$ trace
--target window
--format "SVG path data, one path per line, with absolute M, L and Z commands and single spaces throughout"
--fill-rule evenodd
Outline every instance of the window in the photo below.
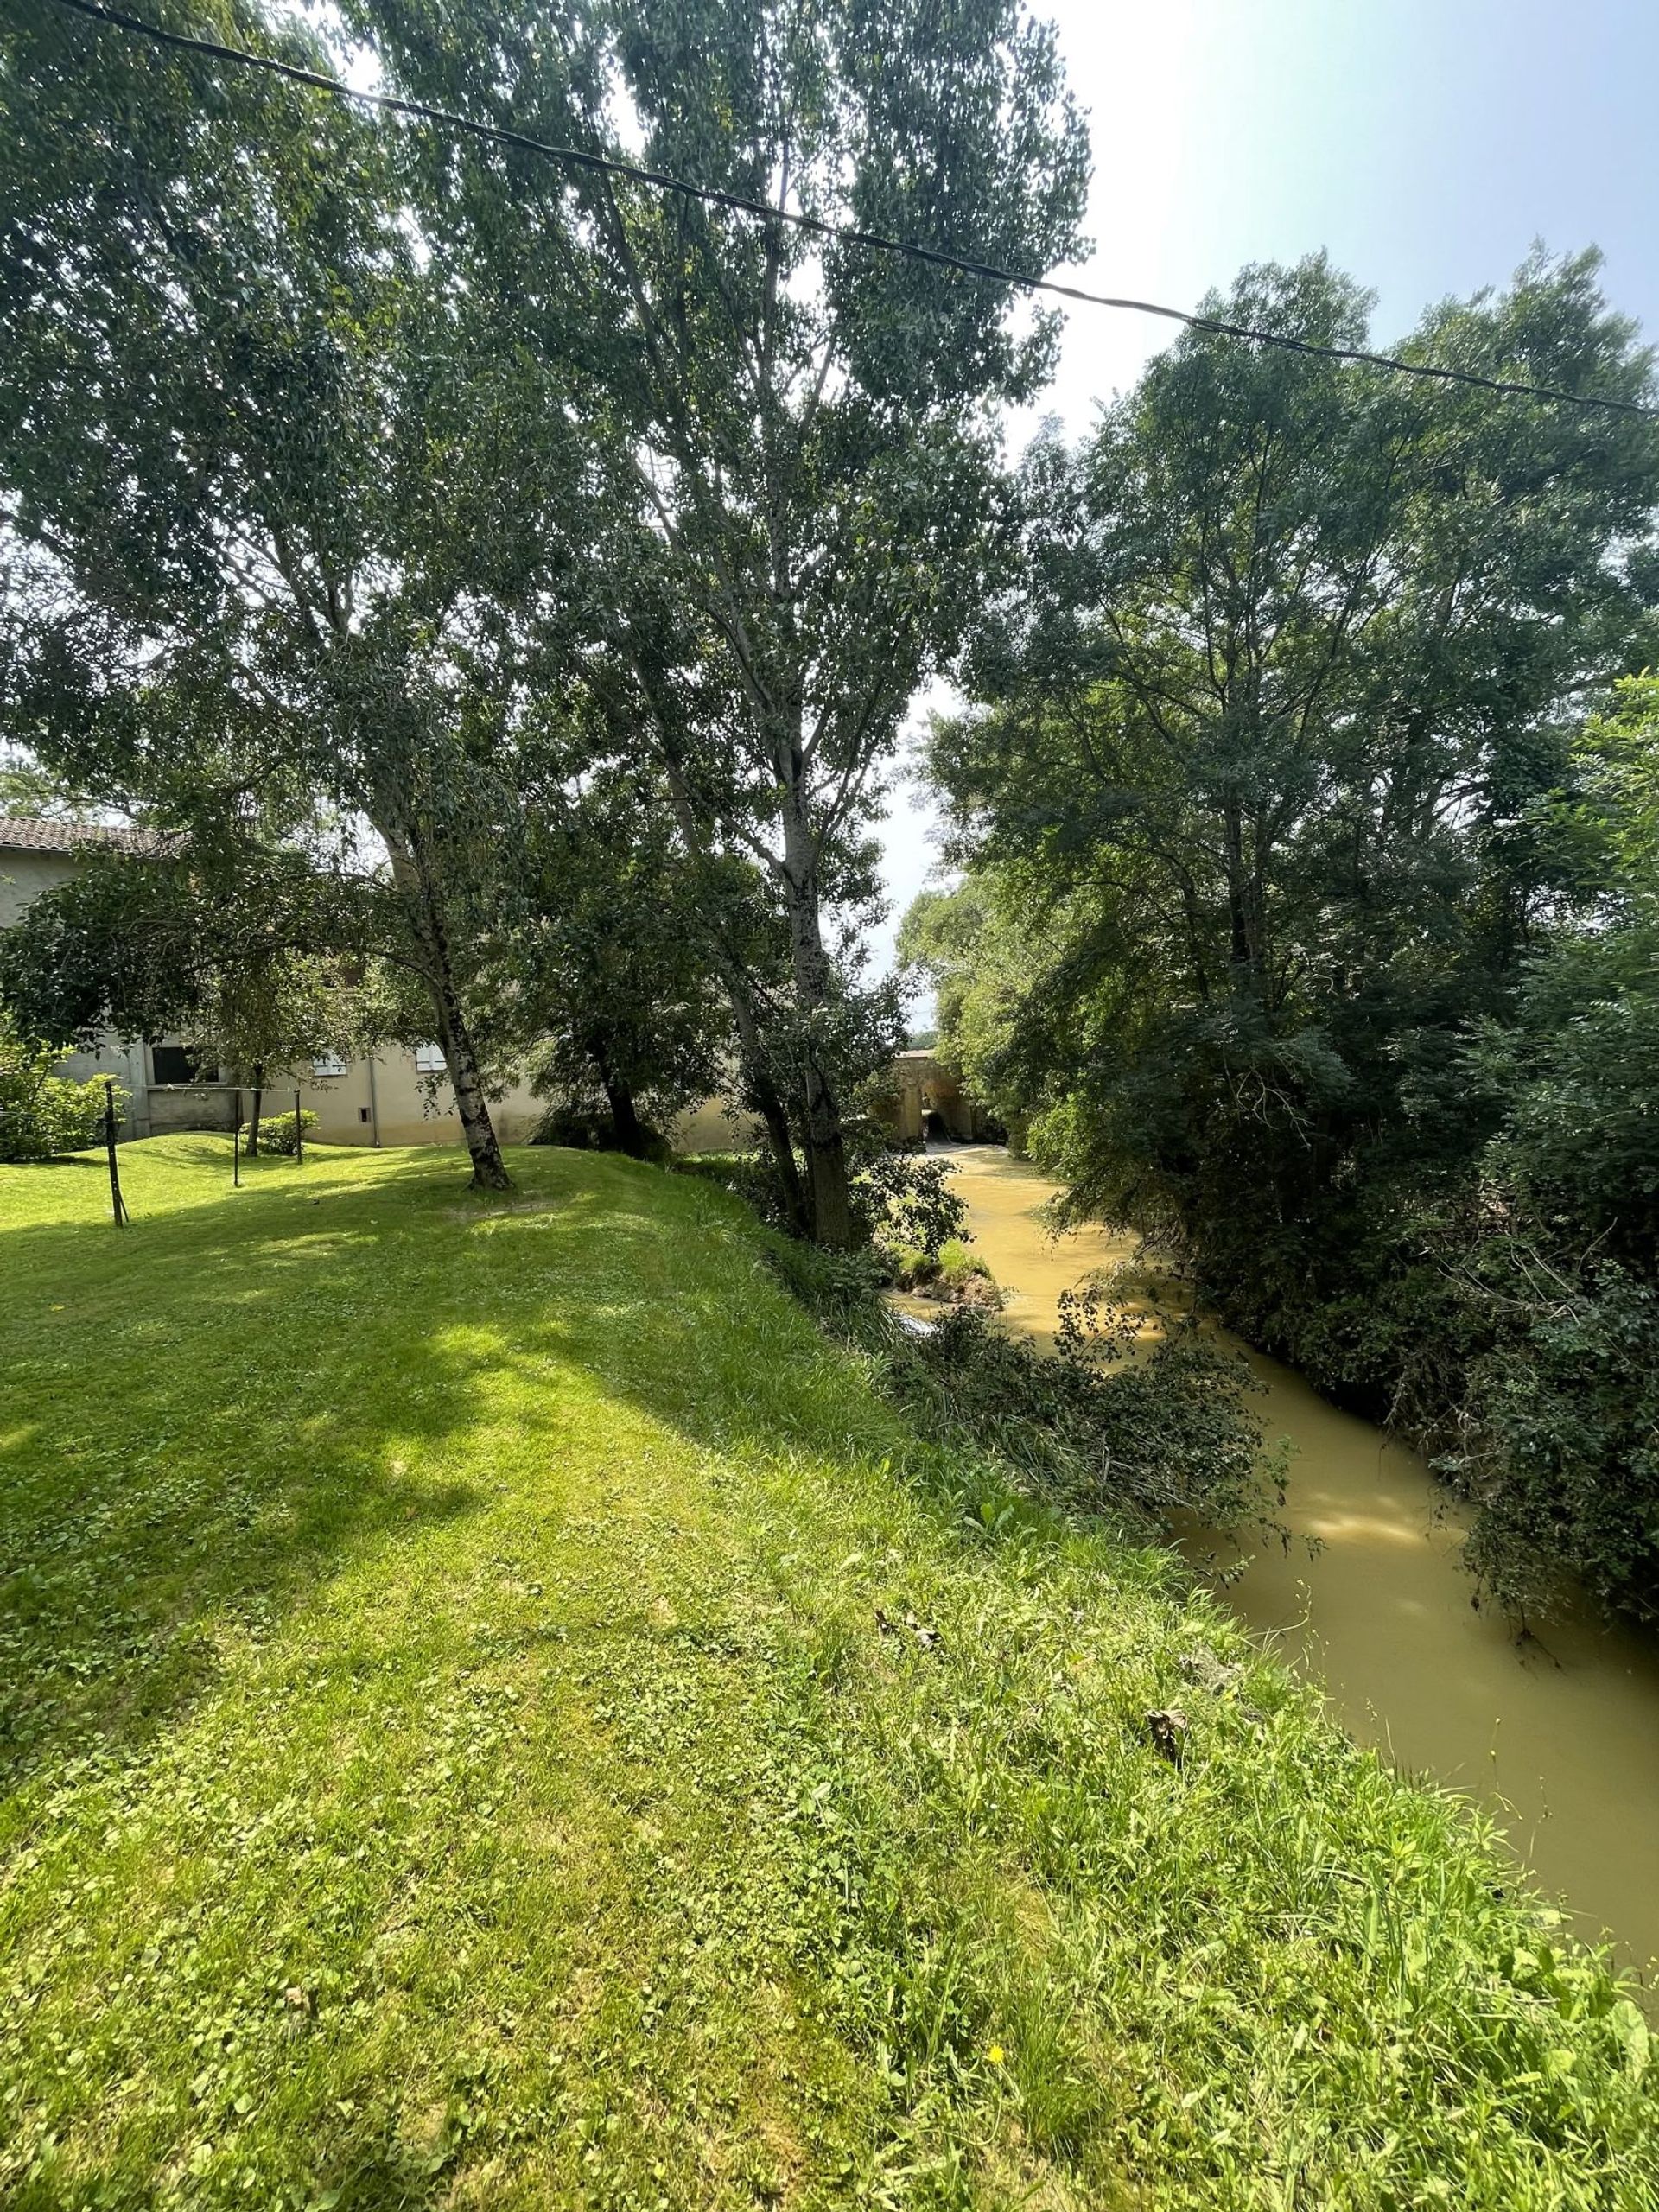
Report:
M 312 1071 L 315 1078 L 320 1079 L 343 1077 L 346 1071 L 345 1060 L 337 1053 L 327 1052 L 315 1057 L 312 1062 Z
M 210 1065 L 200 1062 L 188 1047 L 178 1045 L 156 1045 L 151 1047 L 151 1081 L 155 1085 L 186 1084 L 213 1079 L 217 1071 Z
M 415 1047 L 415 1064 L 417 1072 L 424 1074 L 441 1074 L 445 1072 L 446 1065 L 442 1049 L 436 1043 L 421 1043 Z
M 369 1124 L 371 1121 L 371 1110 L 369 1107 L 364 1106 L 359 1109 L 359 1120 L 361 1124 Z

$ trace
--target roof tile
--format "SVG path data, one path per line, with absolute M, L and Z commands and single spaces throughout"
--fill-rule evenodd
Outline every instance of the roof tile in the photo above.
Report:
M 69 853 L 88 848 L 100 848 L 149 855 L 167 852 L 175 841 L 149 828 L 80 823 L 39 817 L 0 817 L 0 850 Z

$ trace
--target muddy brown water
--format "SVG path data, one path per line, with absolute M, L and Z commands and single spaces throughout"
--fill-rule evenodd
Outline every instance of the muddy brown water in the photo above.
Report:
M 1541 1644 L 1517 1644 L 1504 1621 L 1471 1605 L 1472 1582 L 1458 1560 L 1463 1529 L 1454 1508 L 1421 1459 L 1363 1421 L 1336 1410 L 1294 1373 L 1247 1350 L 1268 1442 L 1286 1437 L 1293 1446 L 1283 1520 L 1296 1538 L 1318 1537 L 1320 1547 L 1253 1543 L 1242 1573 L 1223 1592 L 1237 1615 L 1324 1686 L 1337 1717 L 1401 1768 L 1473 1795 L 1494 1812 L 1536 1884 L 1566 1909 L 1586 1936 L 1607 1935 L 1625 1967 L 1645 1967 L 1650 1999 L 1658 1986 L 1659 1902 L 1659 1643 L 1599 1624 L 1586 1609 L 1541 1627 Z M 1096 1226 L 1053 1238 L 1038 1212 L 1056 1186 L 998 1147 L 945 1147 L 969 1213 L 975 1246 L 1003 1290 L 1006 1324 L 1051 1342 L 1060 1292 L 1134 1253 L 1134 1239 Z M 1199 1567 L 1233 1566 L 1240 1555 L 1223 1541 L 1202 1537 L 1184 1546 Z

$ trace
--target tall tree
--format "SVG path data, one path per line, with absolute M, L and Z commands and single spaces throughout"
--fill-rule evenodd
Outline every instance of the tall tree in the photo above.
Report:
M 18 556 L 11 564 L 5 621 L 12 730 L 81 788 L 203 824 L 256 810 L 273 777 L 370 826 L 405 915 L 479 1184 L 505 1183 L 467 998 L 482 917 L 516 815 L 497 752 L 518 660 L 514 614 L 557 598 L 586 526 L 571 527 L 590 455 L 554 402 L 547 374 L 468 326 L 466 291 L 420 245 L 395 137 L 318 94 L 150 46 L 54 10 L 7 20 L 6 289 L 0 295 L 0 500 Z M 314 65 L 327 59 L 303 34 L 227 6 L 219 27 L 235 41 Z
M 978 638 L 971 677 L 981 705 L 938 734 L 933 764 L 954 804 L 964 855 L 993 862 L 985 887 L 1004 929 L 1046 934 L 1039 973 L 1009 1014 L 1003 1049 L 1052 1109 L 1063 1160 L 1090 1201 L 1197 1232 L 1217 1275 L 1243 1297 L 1274 1251 L 1306 1275 L 1306 1228 L 1352 1180 L 1354 1154 L 1396 1141 L 1402 1096 L 1450 1082 L 1446 1037 L 1503 1001 L 1550 890 L 1548 858 L 1528 829 L 1529 806 L 1562 772 L 1565 720 L 1589 687 L 1643 649 L 1658 576 L 1649 545 L 1659 480 L 1659 436 L 1646 421 L 1468 389 L 1424 388 L 1378 371 L 1192 334 L 1160 360 L 1078 454 L 1043 447 L 1027 467 L 1027 576 Z M 1529 264 L 1508 293 L 1437 310 L 1412 343 L 1441 359 L 1633 400 L 1649 392 L 1649 359 L 1598 295 L 1594 257 Z M 1364 343 L 1366 297 L 1321 261 L 1248 272 L 1214 313 L 1327 345 Z
M 1652 1567 L 1649 1364 L 1654 1297 L 1645 1130 L 1651 1014 L 1620 846 L 1643 849 L 1651 731 L 1640 714 L 1575 747 L 1573 728 L 1618 671 L 1653 655 L 1659 429 L 1652 421 L 1474 389 L 1424 389 L 1376 370 L 1192 335 L 1164 357 L 1078 454 L 1046 446 L 1028 466 L 1027 573 L 976 642 L 972 709 L 937 732 L 932 760 L 952 805 L 964 887 L 912 914 L 906 949 L 938 981 L 944 1026 L 976 1084 L 1070 1180 L 1075 1207 L 1135 1224 L 1179 1250 L 1229 1320 L 1347 1401 L 1396 1419 L 1471 1489 L 1480 1517 L 1471 1555 L 1505 1598 L 1536 1595 L 1539 1552 L 1629 1603 Z M 1462 368 L 1651 404 L 1649 359 L 1601 298 L 1592 256 L 1528 264 L 1508 291 L 1436 310 L 1411 345 Z M 1325 345 L 1363 346 L 1366 301 L 1322 262 L 1249 272 L 1216 314 Z
M 842 898 L 836 856 L 854 850 L 917 683 L 952 657 L 981 594 L 1001 403 L 1030 398 L 1049 367 L 1052 321 L 1013 312 L 1008 289 L 588 169 L 556 170 L 527 155 L 444 148 L 454 243 L 486 277 L 507 327 L 549 355 L 567 356 L 572 314 L 588 314 L 616 338 L 608 372 L 660 553 L 731 702 L 728 713 L 687 720 L 658 696 L 652 727 L 663 763 L 714 819 L 723 850 L 747 852 L 773 882 L 789 975 L 792 1114 L 804 1146 L 813 1233 L 832 1245 L 851 1236 L 836 1050 L 857 986 L 837 964 L 827 918 Z M 398 84 L 544 137 L 638 157 L 654 168 L 829 225 L 849 223 L 1038 274 L 1074 250 L 1087 173 L 1084 128 L 1064 89 L 1053 35 L 1012 0 L 962 0 L 943 17 L 931 1 L 659 0 L 630 9 L 575 8 L 550 37 L 537 0 L 448 6 L 358 0 L 353 10 Z M 735 981 L 734 1013 L 747 1039 L 766 1010 Z M 582 209 L 584 256 L 573 254 L 565 207 Z
M 496 1034 L 516 1039 L 515 1054 L 540 1092 L 578 1110 L 602 1100 L 618 1149 L 645 1157 L 652 1131 L 721 1087 L 728 1075 L 729 1020 L 704 950 L 690 874 L 670 812 L 657 802 L 650 762 L 596 759 L 593 741 L 578 732 L 573 745 L 542 742 L 526 728 L 518 752 L 517 781 L 526 814 L 516 906 L 492 938 L 485 982 L 493 983 Z

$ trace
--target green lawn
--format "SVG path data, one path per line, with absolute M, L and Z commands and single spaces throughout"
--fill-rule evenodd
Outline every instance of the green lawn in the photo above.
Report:
M 191 1136 L 125 1148 L 130 1230 L 109 1228 L 101 1163 L 0 1169 L 0 1744 L 9 1770 L 0 1828 L 0 2196 L 10 2207 L 1403 2206 L 1643 2208 L 1656 2203 L 1656 2101 L 1641 2017 L 1593 1966 L 1549 1934 L 1460 1809 L 1388 1777 L 1151 1553 L 1059 1518 L 925 1444 L 779 1287 L 741 1210 L 709 1185 L 583 1154 L 518 1153 L 515 1199 L 474 1200 L 456 1154 L 325 1151 L 259 1165 L 233 1193 L 224 1140 Z M 1181 1770 L 1152 1749 L 1144 1715 L 1179 1701 L 1192 1723 Z M 1179 1665 L 1194 1653 L 1250 1660 L 1244 1680 L 1216 1692 Z

